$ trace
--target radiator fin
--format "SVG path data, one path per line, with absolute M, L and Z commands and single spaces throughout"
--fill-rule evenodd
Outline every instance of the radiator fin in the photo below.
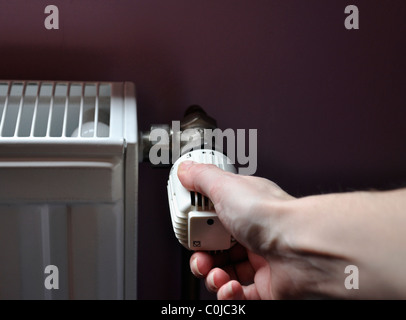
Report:
M 31 137 L 56 138 L 79 138 L 83 137 L 90 138 L 98 138 L 109 137 L 111 98 L 111 87 L 110 83 L 89 82 L 10 81 L 0 81 L 0 138 L 27 138 Z

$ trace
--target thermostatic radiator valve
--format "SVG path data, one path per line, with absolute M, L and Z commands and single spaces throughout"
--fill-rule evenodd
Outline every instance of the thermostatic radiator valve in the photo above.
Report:
M 193 105 L 186 110 L 184 118 L 180 121 L 179 132 L 175 131 L 168 125 L 152 125 L 150 131 L 140 133 L 140 160 L 149 161 L 149 152 L 156 142 L 151 141 L 151 133 L 155 128 L 166 132 L 169 137 L 166 144 L 159 143 L 163 151 L 172 151 L 175 144 L 180 146 L 179 150 L 180 156 L 171 163 L 153 165 L 157 167 L 165 167 L 172 165 L 167 186 L 170 211 L 172 224 L 176 237 L 183 246 L 190 250 L 198 250 L 213 251 L 229 249 L 235 242 L 229 232 L 224 228 L 215 211 L 214 205 L 207 197 L 199 193 L 185 189 L 178 178 L 177 173 L 180 163 L 187 160 L 191 160 L 199 163 L 212 164 L 226 171 L 235 173 L 236 169 L 229 158 L 221 152 L 222 148 L 220 148 L 210 140 L 203 134 L 205 130 L 212 130 L 217 128 L 216 120 L 212 118 L 198 105 Z M 191 151 L 187 147 L 188 143 L 196 147 Z
M 190 250 L 199 250 L 212 251 L 229 249 L 236 242 L 224 227 L 216 214 L 214 206 L 210 199 L 203 195 L 194 191 L 190 191 L 183 187 L 177 175 L 178 167 L 183 161 L 190 160 L 200 163 L 213 164 L 226 171 L 236 173 L 235 167 L 231 163 L 230 159 L 220 152 L 213 150 L 201 149 L 186 153 L 175 162 L 170 171 L 167 189 L 172 224 L 176 237 L 183 246 Z

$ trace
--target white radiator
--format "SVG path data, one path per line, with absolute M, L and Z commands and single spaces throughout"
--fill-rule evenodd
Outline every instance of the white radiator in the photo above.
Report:
M 0 299 L 136 299 L 137 233 L 137 200 L 138 158 L 136 104 L 133 83 L 25 81 L 0 81 Z M 50 265 L 56 266 L 58 270 L 58 288 L 47 289 L 44 282 L 49 275 L 44 269 Z

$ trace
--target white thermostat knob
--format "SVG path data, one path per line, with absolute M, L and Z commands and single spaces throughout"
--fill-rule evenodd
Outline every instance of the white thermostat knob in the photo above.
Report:
M 236 173 L 236 169 L 231 163 L 230 159 L 218 151 L 201 149 L 188 152 L 178 159 L 172 167 L 169 176 L 167 189 L 172 223 L 175 234 L 180 243 L 189 250 L 199 250 L 212 251 L 229 249 L 235 242 L 230 233 L 224 228 L 217 215 L 210 199 L 197 192 L 187 190 L 180 182 L 177 175 L 178 167 L 181 162 L 188 160 L 206 164 L 213 164 L 226 171 Z

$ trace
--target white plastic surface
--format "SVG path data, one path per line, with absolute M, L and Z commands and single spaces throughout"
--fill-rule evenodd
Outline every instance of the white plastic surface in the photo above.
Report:
M 181 244 L 189 250 L 201 250 L 212 251 L 229 249 L 234 243 L 232 236 L 227 232 L 216 215 L 213 205 L 210 200 L 196 193 L 188 191 L 180 182 L 177 176 L 178 167 L 180 163 L 187 160 L 191 160 L 200 163 L 213 164 L 224 170 L 235 173 L 236 171 L 230 160 L 223 154 L 217 151 L 201 149 L 187 153 L 177 160 L 171 169 L 168 182 L 168 197 L 172 223 L 175 235 Z

